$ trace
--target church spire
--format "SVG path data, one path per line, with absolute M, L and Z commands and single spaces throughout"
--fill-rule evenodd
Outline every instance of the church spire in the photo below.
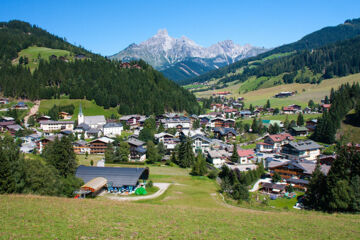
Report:
M 79 109 L 79 113 L 77 114 L 82 115 L 83 115 L 82 110 L 82 105 L 80 101 Z

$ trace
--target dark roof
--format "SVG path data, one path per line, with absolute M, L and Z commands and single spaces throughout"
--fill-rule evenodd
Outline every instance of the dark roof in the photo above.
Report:
M 137 147 L 135 149 L 136 152 L 141 153 L 143 154 L 147 152 L 147 149 L 146 149 L 141 146 Z
M 130 145 L 141 146 L 145 144 L 146 143 L 142 141 L 135 138 L 129 138 L 127 141 Z
M 108 122 L 110 123 L 106 123 L 103 127 L 104 128 L 109 128 L 118 127 L 122 127 L 122 124 L 120 123 L 112 122 Z
M 132 168 L 110 167 L 93 167 L 80 165 L 77 169 L 76 173 L 76 177 L 81 178 L 85 183 L 97 177 L 101 177 L 106 178 L 109 184 L 111 181 L 114 187 L 131 186 L 135 186 L 139 179 L 147 179 L 149 174 L 149 168 Z
M 290 142 L 285 146 L 292 148 L 297 151 L 304 151 L 308 150 L 319 149 L 323 148 L 322 146 L 311 140 L 308 140 L 304 141 L 294 142 Z
M 91 128 L 88 124 L 84 123 L 79 124 L 76 128 L 77 129 L 83 129 L 85 131 L 91 130 L 89 129 Z
M 216 127 L 212 130 L 215 132 L 217 132 L 221 134 L 222 135 L 226 135 L 231 132 L 232 133 L 235 135 L 237 135 L 236 130 L 232 128 L 218 128 Z
M 212 140 L 202 135 L 198 134 L 194 135 L 192 138 L 192 140 L 199 139 L 200 139 L 206 142 L 211 143 Z
M 287 183 L 300 184 L 305 184 L 305 185 L 309 184 L 309 181 L 307 180 L 302 179 L 298 179 L 288 178 L 290 179 L 286 179 Z
M 262 187 L 272 189 L 284 190 L 286 187 L 287 186 L 282 184 L 278 184 L 263 182 L 262 185 Z

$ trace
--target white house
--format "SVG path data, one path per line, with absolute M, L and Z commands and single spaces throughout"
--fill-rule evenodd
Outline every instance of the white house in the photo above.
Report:
M 212 141 L 212 140 L 202 135 L 196 135 L 191 138 L 193 143 L 192 145 L 194 153 L 195 152 L 201 150 L 201 152 L 204 152 L 210 150 L 210 145 Z
M 221 168 L 222 165 L 225 164 L 226 160 L 229 156 L 227 151 L 223 150 L 209 150 L 208 153 L 208 161 L 213 164 L 216 168 Z
M 121 135 L 123 128 L 122 124 L 120 123 L 106 123 L 103 127 L 103 132 L 104 136 L 112 137 L 119 136 Z
M 74 121 L 56 121 L 49 120 L 45 121 L 40 121 L 40 128 L 45 132 L 49 132 L 66 130 L 71 131 L 74 129 Z
M 282 154 L 285 155 L 288 159 L 293 160 L 297 160 L 304 159 L 312 161 L 316 161 L 318 156 L 321 154 L 321 149 L 324 147 L 311 140 L 306 140 L 308 141 L 290 142 L 287 144 L 283 145 Z
M 251 149 L 239 149 L 237 150 L 239 157 L 239 163 L 242 164 L 252 164 L 255 159 L 255 152 Z

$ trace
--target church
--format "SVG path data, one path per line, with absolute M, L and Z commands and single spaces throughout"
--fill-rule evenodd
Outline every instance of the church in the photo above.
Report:
M 89 126 L 90 128 L 95 129 L 102 129 L 105 124 L 106 124 L 106 120 L 104 116 L 105 115 L 89 116 L 84 116 L 81 103 L 80 102 L 78 117 L 78 125 L 83 124 L 85 124 Z

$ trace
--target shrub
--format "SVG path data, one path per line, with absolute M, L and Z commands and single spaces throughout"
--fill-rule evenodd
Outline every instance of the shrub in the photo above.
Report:
M 152 188 L 153 186 L 153 181 L 151 180 L 146 183 L 146 188 Z
M 216 179 L 216 178 L 218 175 L 218 170 L 216 169 L 214 169 L 210 171 L 208 175 L 209 178 L 212 179 Z

